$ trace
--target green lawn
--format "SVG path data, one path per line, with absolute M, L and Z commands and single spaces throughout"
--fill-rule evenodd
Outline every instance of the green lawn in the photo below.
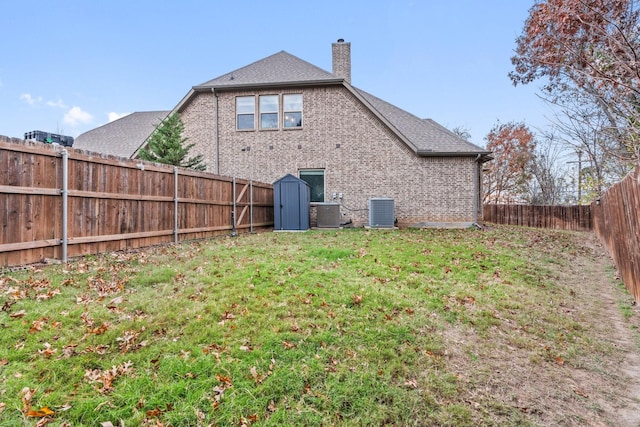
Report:
M 573 233 L 498 228 L 487 230 L 353 230 L 258 234 L 79 259 L 68 264 L 40 267 L 0 275 L 0 326 L 0 426 L 95 426 L 108 425 L 121 426 L 334 426 L 427 425 L 460 426 L 497 425 L 536 425 L 536 413 L 482 391 L 483 369 L 475 377 L 453 362 L 454 353 L 472 367 L 505 344 L 521 352 L 532 366 L 557 365 L 578 366 L 585 351 L 605 358 L 612 349 L 594 342 L 591 331 L 547 301 L 571 298 L 571 290 L 559 283 L 553 269 L 580 253 Z M 452 334 L 474 337 L 474 346 L 459 345 Z

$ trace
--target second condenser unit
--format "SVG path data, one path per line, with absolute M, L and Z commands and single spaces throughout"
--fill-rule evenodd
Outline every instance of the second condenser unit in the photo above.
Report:
M 390 198 L 384 198 L 372 198 L 368 200 L 369 216 L 369 226 L 373 228 L 393 228 L 395 224 L 394 199 Z
M 340 227 L 341 218 L 340 213 L 340 205 L 337 203 L 320 203 L 316 204 L 317 220 L 317 228 L 336 228 Z

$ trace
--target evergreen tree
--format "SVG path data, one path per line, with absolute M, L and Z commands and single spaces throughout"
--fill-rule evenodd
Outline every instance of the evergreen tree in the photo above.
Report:
M 145 147 L 139 152 L 138 157 L 143 160 L 172 165 L 197 170 L 205 170 L 206 166 L 203 162 L 203 156 L 199 155 L 187 158 L 189 152 L 195 144 L 186 144 L 187 138 L 181 137 L 185 126 L 176 112 L 165 118 L 156 128 Z

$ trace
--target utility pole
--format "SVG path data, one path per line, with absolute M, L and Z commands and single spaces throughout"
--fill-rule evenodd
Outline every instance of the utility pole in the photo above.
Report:
M 580 204 L 582 189 L 582 154 L 583 154 L 582 150 L 577 150 L 578 160 L 577 162 L 575 161 L 570 161 L 565 163 L 569 163 L 567 164 L 577 163 L 578 166 L 578 174 L 577 195 L 577 204 Z

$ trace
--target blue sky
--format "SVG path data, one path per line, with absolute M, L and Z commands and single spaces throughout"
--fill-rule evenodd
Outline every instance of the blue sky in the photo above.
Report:
M 193 86 L 283 50 L 331 72 L 331 44 L 341 37 L 352 44 L 352 84 L 422 118 L 431 118 L 448 128 L 461 127 L 468 129 L 475 144 L 485 145 L 484 137 L 497 122 L 523 121 L 533 128 L 543 128 L 550 110 L 535 94 L 537 86 L 514 87 L 507 76 L 516 40 L 534 0 L 378 1 L 247 1 L 155 1 L 5 0 L 0 8 L 0 25 L 3 35 L 0 45 L 0 135 L 22 137 L 25 132 L 38 130 L 76 136 L 124 114 L 138 111 L 171 110 Z

